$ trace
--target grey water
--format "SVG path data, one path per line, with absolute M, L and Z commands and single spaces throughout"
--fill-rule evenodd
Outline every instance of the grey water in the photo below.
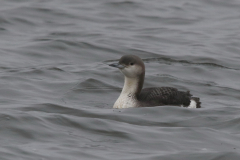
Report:
M 240 160 L 240 154 L 240 1 L 236 0 L 138 0 L 7 0 L 0 0 L 0 160 L 145 160 Z M 124 79 L 122 73 L 107 65 L 127 54 L 132 54 L 140 56 L 146 64 L 146 75 L 144 87 L 167 86 L 175 87 L 183 91 L 190 90 L 193 95 L 201 98 L 202 109 L 190 109 L 173 106 L 165 106 L 123 109 L 112 109 L 113 105 L 121 91 Z

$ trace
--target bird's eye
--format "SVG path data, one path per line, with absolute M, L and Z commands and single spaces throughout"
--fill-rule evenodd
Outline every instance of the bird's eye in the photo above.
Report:
M 130 63 L 130 65 L 134 65 L 134 63 Z

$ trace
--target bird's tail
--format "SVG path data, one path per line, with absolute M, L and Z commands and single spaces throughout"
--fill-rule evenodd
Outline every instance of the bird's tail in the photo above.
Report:
M 201 108 L 201 105 L 200 98 L 196 97 L 191 97 L 190 101 L 191 101 L 189 106 L 187 107 L 190 108 Z

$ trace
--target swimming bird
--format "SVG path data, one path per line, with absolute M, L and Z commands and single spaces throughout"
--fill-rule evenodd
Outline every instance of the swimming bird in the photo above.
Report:
M 184 92 L 172 87 L 158 87 L 148 88 L 142 89 L 144 83 L 145 73 L 145 66 L 141 58 L 135 55 L 125 55 L 120 58 L 119 63 L 114 63 L 109 65 L 109 66 L 118 68 L 125 76 L 124 85 L 120 95 L 114 104 L 113 108 L 118 108 L 143 107 L 148 107 L 168 105 L 173 105 L 186 107 L 191 108 L 201 108 L 200 104 L 201 104 L 199 97 L 192 97 L 189 91 Z

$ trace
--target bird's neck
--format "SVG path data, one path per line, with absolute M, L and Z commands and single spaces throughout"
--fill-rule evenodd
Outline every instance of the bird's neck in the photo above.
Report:
M 143 86 L 144 80 L 144 75 L 140 76 L 142 77 L 132 78 L 130 78 L 125 76 L 124 85 L 122 90 L 121 95 L 130 95 L 137 96 L 141 91 Z
M 138 98 L 137 98 L 141 91 L 143 86 L 144 78 L 144 73 L 141 77 L 137 78 L 129 78 L 125 76 L 125 79 L 123 88 L 121 93 L 114 105 L 113 108 L 124 108 L 135 107 L 139 106 L 138 102 Z

